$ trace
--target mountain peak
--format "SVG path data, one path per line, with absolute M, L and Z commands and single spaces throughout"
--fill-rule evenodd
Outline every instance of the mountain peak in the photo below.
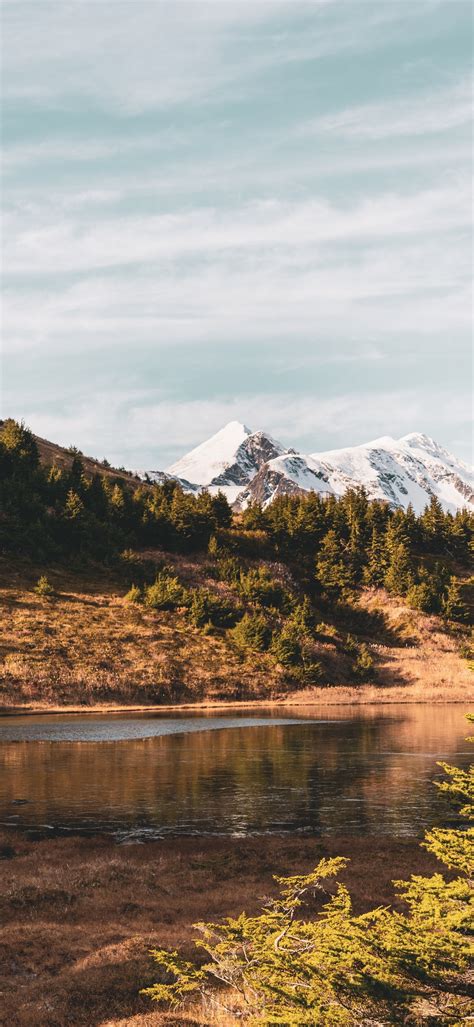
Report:
M 312 491 L 325 495 L 341 495 L 349 488 L 363 485 L 369 497 L 387 502 L 393 507 L 406 508 L 410 502 L 417 512 L 421 512 L 429 502 L 431 496 L 436 495 L 444 509 L 454 512 L 461 507 L 474 507 L 474 490 L 471 469 L 441 447 L 426 434 L 413 432 L 397 440 L 389 436 L 382 436 L 365 444 L 322 452 L 315 452 L 307 456 L 286 448 L 264 431 L 252 432 L 244 423 L 234 420 L 229 422 L 214 435 L 167 469 L 169 475 L 182 480 L 185 490 L 198 492 L 203 487 L 215 493 L 221 489 L 231 504 L 241 509 L 255 500 L 265 505 L 278 495 Z

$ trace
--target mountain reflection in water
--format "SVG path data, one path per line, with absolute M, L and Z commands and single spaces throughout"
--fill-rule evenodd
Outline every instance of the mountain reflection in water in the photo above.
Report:
M 448 808 L 443 797 L 431 782 L 440 772 L 435 763 L 442 758 L 466 767 L 471 756 L 465 738 L 468 726 L 460 706 L 402 705 L 262 711 L 210 715 L 166 717 L 162 715 L 13 717 L 0 720 L 0 821 L 21 828 L 115 832 L 119 837 L 155 837 L 166 834 L 242 833 L 288 831 L 416 835 L 447 816 Z

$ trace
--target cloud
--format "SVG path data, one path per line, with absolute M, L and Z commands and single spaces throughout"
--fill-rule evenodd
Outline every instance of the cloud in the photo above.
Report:
M 242 420 L 255 430 L 263 428 L 286 444 L 301 448 L 304 452 L 317 451 L 331 446 L 360 444 L 380 434 L 390 434 L 396 437 L 415 429 L 431 432 L 433 420 L 433 399 L 444 414 L 438 424 L 439 442 L 450 445 L 451 433 L 470 422 L 469 394 L 458 396 L 454 418 L 447 414 L 453 398 L 448 391 L 438 390 L 435 397 L 409 388 L 357 394 L 346 393 L 331 397 L 304 397 L 291 393 L 275 396 L 265 394 L 230 396 L 215 400 L 204 399 L 187 402 L 172 401 L 165 397 L 158 401 L 150 391 L 112 397 L 99 393 L 70 407 L 66 413 L 36 412 L 32 407 L 21 412 L 35 433 L 66 445 L 74 443 L 89 455 L 100 457 L 104 455 L 115 463 L 133 469 L 162 469 L 234 418 Z
M 169 262 L 195 256 L 204 261 L 217 255 L 256 253 L 268 251 L 283 253 L 329 243 L 415 236 L 451 231 L 465 226 L 470 206 L 470 184 L 461 178 L 445 185 L 407 194 L 387 193 L 364 199 L 348 208 L 315 198 L 297 202 L 273 200 L 257 201 L 234 208 L 203 208 L 160 215 L 109 217 L 90 225 L 68 219 L 45 220 L 38 210 L 35 224 L 31 210 L 11 213 L 4 218 L 9 273 L 36 274 L 91 271 L 95 269 Z
M 472 119 L 472 83 L 470 79 L 465 79 L 451 88 L 421 96 L 410 94 L 401 99 L 394 101 L 389 99 L 377 104 L 372 103 L 353 107 L 304 122 L 295 129 L 295 134 L 305 136 L 309 135 L 330 136 L 359 141 L 375 141 L 405 136 L 422 136 L 441 133 L 463 126 L 470 126 Z

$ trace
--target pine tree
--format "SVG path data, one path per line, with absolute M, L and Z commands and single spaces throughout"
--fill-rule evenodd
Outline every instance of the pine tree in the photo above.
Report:
M 398 595 L 405 595 L 414 583 L 414 573 L 413 562 L 407 548 L 402 542 L 392 548 L 392 551 L 389 564 L 384 577 L 384 584 L 388 591 Z
M 375 526 L 372 532 L 371 541 L 367 551 L 367 561 L 363 571 L 363 580 L 365 584 L 372 586 L 380 586 L 384 583 L 384 579 L 387 568 L 387 557 L 384 536 Z
M 331 529 L 324 538 L 316 562 L 316 578 L 324 591 L 329 595 L 335 597 L 339 595 L 345 596 L 349 593 L 353 582 L 353 578 L 350 567 L 348 567 L 341 550 L 341 542 L 337 535 L 335 530 Z
M 450 580 L 443 603 L 443 612 L 445 617 L 450 620 L 458 621 L 462 623 L 469 623 L 469 609 L 463 598 L 460 584 L 454 575 Z

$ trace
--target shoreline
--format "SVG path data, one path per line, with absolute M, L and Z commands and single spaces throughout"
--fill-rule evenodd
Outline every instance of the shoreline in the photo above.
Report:
M 127 713 L 176 713 L 192 711 L 215 712 L 230 710 L 263 709 L 279 709 L 305 707 L 335 707 L 377 705 L 412 705 L 416 704 L 445 705 L 472 705 L 473 700 L 468 694 L 464 697 L 450 697 L 449 693 L 436 696 L 428 695 L 390 696 L 390 689 L 378 689 L 378 698 L 366 689 L 360 689 L 360 695 L 343 695 L 326 698 L 297 695 L 293 698 L 247 700 L 223 702 L 201 701 L 192 703 L 188 702 L 161 705 L 117 704 L 100 703 L 92 705 L 57 705 L 31 704 L 0 707 L 0 717 L 27 716 L 103 714 L 107 715 Z M 348 691 L 341 686 L 340 692 Z M 336 685 L 333 691 L 340 691 Z

